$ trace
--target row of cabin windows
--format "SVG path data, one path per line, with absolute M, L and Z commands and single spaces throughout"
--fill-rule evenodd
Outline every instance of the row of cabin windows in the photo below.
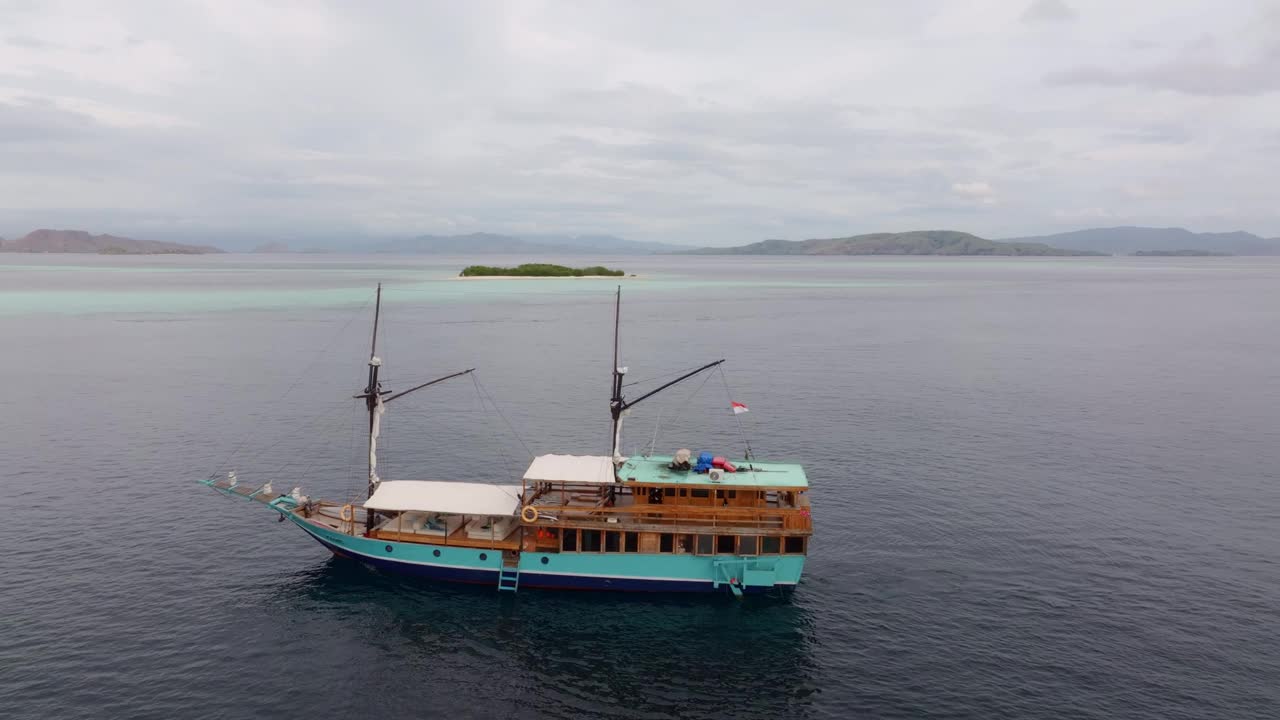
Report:
M 686 504 L 703 505 L 707 504 L 728 505 L 730 500 L 739 500 L 739 490 L 722 488 L 694 488 L 652 487 L 647 492 L 647 503 L 652 504 L 662 504 L 670 499 L 676 504 Z M 758 491 L 742 490 L 742 499 L 747 502 L 732 504 L 751 506 L 776 502 L 784 506 L 795 507 L 797 495 L 794 491 Z M 690 502 L 673 498 L 690 498 L 707 502 Z
M 692 553 L 700 555 L 725 554 L 749 555 L 770 554 L 805 554 L 806 538 L 802 536 L 771 536 L 705 535 L 662 533 L 659 537 L 659 553 Z M 622 552 L 633 553 L 639 551 L 639 536 L 638 532 L 564 529 L 562 533 L 562 550 L 568 552 Z
M 567 529 L 563 531 L 562 540 L 562 549 L 566 551 L 597 552 L 602 552 L 602 541 L 604 552 L 638 552 L 639 538 L 637 532 L 629 532 Z
M 662 497 L 677 497 L 688 497 L 704 499 L 710 499 L 712 490 L 708 488 L 679 488 L 668 487 L 664 488 L 654 488 L 649 491 L 649 503 L 662 503 Z M 717 500 L 737 499 L 737 490 L 715 490 Z

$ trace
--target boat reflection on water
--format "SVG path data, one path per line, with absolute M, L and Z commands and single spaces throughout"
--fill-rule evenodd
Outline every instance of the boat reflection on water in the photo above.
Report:
M 293 630 L 302 627 L 314 644 L 303 650 L 310 662 L 343 659 L 358 668 L 349 696 L 339 700 L 298 697 L 295 703 L 317 703 L 312 711 L 331 713 L 344 707 L 378 716 L 377 709 L 424 708 L 424 716 L 581 717 L 702 717 L 767 718 L 805 716 L 817 686 L 812 663 L 813 625 L 801 591 L 785 602 L 765 597 L 709 599 L 705 596 L 585 593 L 552 591 L 524 596 L 498 592 L 489 587 L 443 584 L 379 572 L 340 558 L 332 558 L 285 578 L 266 603 L 280 613 L 276 620 Z

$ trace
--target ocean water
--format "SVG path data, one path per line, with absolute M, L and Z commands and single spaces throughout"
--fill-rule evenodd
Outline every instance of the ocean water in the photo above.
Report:
M 1280 716 L 1280 261 L 1248 258 L 569 258 L 624 267 L 623 357 L 636 391 L 710 360 L 727 357 L 726 372 L 695 379 L 637 406 L 626 429 L 626 451 L 686 447 L 804 462 L 813 484 L 815 535 L 804 581 L 789 600 L 519 592 L 403 581 L 336 558 L 264 508 L 217 495 L 194 480 L 235 469 L 243 480 L 341 498 L 360 493 L 362 412 L 351 396 L 363 387 L 373 283 L 384 281 L 384 377 L 392 390 L 471 366 L 478 376 L 423 391 L 392 406 L 385 422 L 384 478 L 515 479 L 532 452 L 604 453 L 608 446 L 611 280 L 451 280 L 467 258 L 294 256 L 106 257 L 0 256 L 0 716 L 7 718 L 513 717 L 702 718 L 1272 718 Z M 752 407 L 735 421 L 729 398 Z

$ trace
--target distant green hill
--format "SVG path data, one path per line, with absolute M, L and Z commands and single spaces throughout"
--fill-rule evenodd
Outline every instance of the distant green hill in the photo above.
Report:
M 691 254 L 722 255 L 908 255 L 997 256 L 1076 256 L 1101 255 L 1096 252 L 1056 248 L 1042 243 L 991 241 L 965 232 L 937 230 L 896 233 L 875 233 L 842 238 L 814 239 L 799 241 L 767 240 L 742 246 L 723 248 L 701 248 Z

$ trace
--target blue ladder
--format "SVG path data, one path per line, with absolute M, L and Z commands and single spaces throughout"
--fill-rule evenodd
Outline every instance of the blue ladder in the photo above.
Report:
M 514 592 L 518 591 L 519 579 L 519 572 L 518 568 L 508 568 L 504 567 L 500 571 L 498 582 L 498 590 Z
M 497 587 L 499 591 L 517 592 L 519 583 L 519 555 L 512 553 L 509 557 L 508 552 L 503 552 L 503 563 L 499 575 Z

